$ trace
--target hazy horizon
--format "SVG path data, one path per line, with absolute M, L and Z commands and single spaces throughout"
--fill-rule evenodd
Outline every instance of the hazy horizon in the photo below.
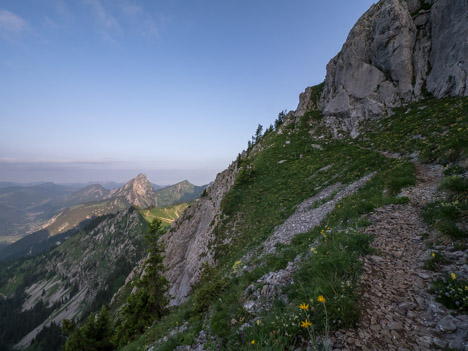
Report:
M 126 183 L 141 173 L 145 174 L 152 183 L 159 185 L 168 185 L 177 183 L 186 180 L 195 185 L 204 185 L 209 183 L 214 180 L 219 171 L 210 169 L 197 170 L 177 169 L 168 169 L 164 170 L 138 168 L 132 169 L 113 169 L 111 165 L 107 168 L 93 168 L 95 169 L 84 168 L 82 164 L 70 164 L 65 165 L 61 164 L 56 167 L 48 163 L 43 164 L 39 162 L 34 168 L 34 163 L 17 163 L 9 164 L 0 162 L 0 169 L 1 171 L 0 182 L 8 182 L 25 184 L 29 183 L 52 182 L 58 184 L 67 184 L 79 183 L 83 184 L 107 182 Z
M 103 178 L 123 183 L 140 173 L 147 173 L 155 183 L 170 184 L 186 179 L 195 184 L 206 184 L 229 165 L 246 146 L 259 123 L 266 127 L 274 121 L 280 111 L 296 109 L 299 94 L 308 86 L 323 82 L 327 62 L 338 53 L 354 23 L 374 1 L 368 0 L 346 2 L 335 0 L 329 2 L 300 0 L 290 2 L 261 0 L 254 2 L 243 0 L 234 2 L 204 1 L 171 1 L 165 2 L 117 0 L 60 0 L 26 1 L 6 0 L 0 4 L 0 158 L 0 181 L 26 182 L 49 181 L 63 183 L 92 181 Z

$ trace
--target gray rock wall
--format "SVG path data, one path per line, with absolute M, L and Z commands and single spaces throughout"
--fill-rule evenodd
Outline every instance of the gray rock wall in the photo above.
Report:
M 359 134 L 359 122 L 365 119 L 377 118 L 390 113 L 392 109 L 406 102 L 422 98 L 426 90 L 437 98 L 449 96 L 468 96 L 467 62 L 468 56 L 468 0 L 382 0 L 375 4 L 362 16 L 351 30 L 341 52 L 328 63 L 325 85 L 318 105 L 323 112 L 326 125 L 331 129 L 336 138 L 349 133 L 353 138 Z M 301 97 L 296 115 L 300 116 L 308 111 Z
M 184 302 L 187 298 L 191 290 L 192 285 L 198 281 L 200 277 L 202 263 L 213 263 L 213 259 L 212 254 L 209 249 L 209 245 L 213 238 L 213 230 L 217 222 L 217 215 L 219 214 L 221 201 L 224 195 L 228 192 L 234 181 L 237 174 L 237 165 L 235 161 L 224 171 L 218 174 L 214 183 L 206 189 L 206 195 L 197 200 L 191 207 L 186 209 L 180 217 L 172 224 L 170 229 L 162 238 L 166 245 L 166 256 L 164 260 L 164 264 L 168 269 L 166 275 L 171 285 L 170 293 L 171 297 L 171 304 L 176 305 Z

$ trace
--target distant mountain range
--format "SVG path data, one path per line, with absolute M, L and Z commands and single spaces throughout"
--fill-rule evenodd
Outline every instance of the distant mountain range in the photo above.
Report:
M 28 290 L 7 306 L 3 306 L 5 311 L 12 313 L 25 310 L 20 317 L 1 327 L 5 340 L 0 340 L 0 349 L 5 351 L 4 344 L 13 340 L 18 343 L 15 349 L 25 349 L 41 330 L 52 322 L 58 323 L 64 318 L 77 318 L 77 320 L 91 312 L 98 310 L 103 303 L 108 304 L 113 296 L 124 283 L 126 278 L 133 268 L 145 256 L 144 237 L 149 225 L 136 208 L 132 207 L 119 213 L 96 218 L 70 238 L 57 241 L 52 249 L 32 258 L 9 263 L 7 269 L 0 270 L 0 296 L 10 296 L 18 289 L 23 292 L 34 283 L 34 288 Z M 15 338 L 18 328 L 24 328 L 23 316 L 31 328 L 20 334 L 21 338 Z M 43 319 L 33 318 L 39 311 Z M 29 269 L 25 276 L 21 275 L 26 266 Z
M 71 236 L 85 226 L 95 218 L 119 212 L 134 206 L 141 209 L 170 206 L 176 204 L 191 202 L 200 196 L 206 186 L 196 186 L 187 181 L 183 181 L 156 191 L 145 175 L 141 174 L 121 187 L 109 190 L 98 184 L 90 185 L 75 192 L 70 192 L 70 186 L 57 185 L 52 183 L 44 183 L 31 187 L 15 187 L 0 189 L 0 230 L 4 233 L 16 233 L 27 228 L 34 229 L 32 234 L 23 236 L 12 244 L 7 246 L 0 246 L 0 261 L 9 260 L 23 256 L 36 254 Z M 4 234 L 3 238 L 8 239 L 12 237 Z M 36 212 L 28 212 L 29 208 Z
M 167 206 L 173 203 L 191 201 L 198 197 L 204 187 L 197 187 L 185 181 L 172 186 L 163 186 L 150 183 L 145 175 L 140 175 L 126 184 L 106 181 L 99 184 L 80 183 L 56 184 L 49 182 L 24 183 L 6 182 L 0 182 L 0 242 L 11 242 L 36 231 L 47 228 L 54 234 L 66 231 L 86 220 L 96 216 L 116 212 L 132 205 L 142 208 L 158 206 Z M 167 188 L 166 192 L 157 193 Z

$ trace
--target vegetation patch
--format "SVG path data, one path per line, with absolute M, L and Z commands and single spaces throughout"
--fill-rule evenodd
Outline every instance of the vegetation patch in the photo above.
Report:
M 458 279 L 455 273 L 451 273 L 451 274 L 436 281 L 431 289 L 435 296 L 437 301 L 440 302 L 449 308 L 454 309 L 461 313 L 468 314 L 468 279 Z
M 286 112 L 280 113 L 274 128 L 270 127 L 261 139 L 256 133 L 247 150 L 238 160 L 240 169 L 250 170 L 245 174 L 239 173 L 238 179 L 222 201 L 222 211 L 212 244 L 217 264 L 208 280 L 206 272 L 188 302 L 178 307 L 151 327 L 133 342 L 126 346 L 123 350 L 136 350 L 163 338 L 188 321 L 188 330 L 158 342 L 158 349 L 168 350 L 184 344 L 193 344 L 200 331 L 204 330 L 217 341 L 208 341 L 205 346 L 227 350 L 293 350 L 312 342 L 318 348 L 324 346 L 327 334 L 335 329 L 354 326 L 359 316 L 358 278 L 361 272 L 361 257 L 371 252 L 370 243 L 372 238 L 362 233 L 362 228 L 368 225 L 367 215 L 376 208 L 390 204 L 407 202 L 407 198 L 398 197 L 401 189 L 416 184 L 415 165 L 405 157 L 418 156 L 427 162 L 439 162 L 449 165 L 447 176 L 460 176 L 463 172 L 454 165 L 466 155 L 467 115 L 468 98 L 456 99 L 429 100 L 409 105 L 397 110 L 391 117 L 369 123 L 358 139 L 333 140 L 322 136 L 320 112 L 310 113 L 296 120 L 286 120 Z M 287 245 L 278 245 L 275 254 L 260 255 L 262 244 L 282 223 L 294 213 L 298 205 L 327 187 L 336 183 L 349 184 L 374 171 L 374 176 L 355 193 L 341 200 L 318 227 L 297 236 Z M 293 261 L 297 266 L 292 278 L 294 284 L 282 286 L 278 296 L 274 296 L 269 309 L 246 309 L 245 304 L 251 296 L 250 286 L 261 291 L 260 277 L 284 269 Z M 444 260 L 436 254 L 427 264 L 436 269 Z M 448 182 L 445 191 L 460 194 L 460 185 Z M 384 152 L 398 153 L 401 157 L 395 158 L 386 157 Z
M 161 220 L 162 224 L 162 228 L 165 229 L 169 228 L 172 222 L 178 218 L 182 213 L 189 205 L 189 203 L 180 203 L 180 204 L 164 207 L 158 207 L 142 210 L 140 212 L 145 219 L 149 222 L 153 221 L 155 219 Z

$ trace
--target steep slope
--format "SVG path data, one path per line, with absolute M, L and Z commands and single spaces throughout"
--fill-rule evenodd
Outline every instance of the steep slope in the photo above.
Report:
M 199 186 L 195 186 L 186 180 L 173 185 L 172 185 L 156 191 L 155 196 L 158 207 L 170 206 L 179 203 L 187 202 L 191 202 L 200 197 L 207 185 Z
M 468 347 L 467 307 L 461 307 L 468 298 L 464 285 L 468 284 L 466 214 L 467 208 L 468 106 L 465 65 L 467 54 L 467 1 L 382 0 L 373 6 L 354 26 L 342 50 L 328 65 L 325 84 L 309 88 L 301 95 L 298 109 L 290 114 L 281 126 L 265 135 L 259 143 L 245 152 L 207 188 L 206 194 L 180 217 L 162 239 L 166 245 L 167 276 L 171 283 L 172 303 L 179 306 L 176 312 L 146 333 L 127 349 L 152 345 L 155 350 L 177 349 L 198 350 L 215 345 L 222 350 L 267 349 L 271 350 L 332 348 L 364 349 L 362 345 L 384 350 L 408 346 L 423 350 L 447 347 L 461 349 Z M 447 183 L 452 195 L 434 191 L 441 183 L 440 174 L 429 182 L 420 174 L 433 169 L 441 169 L 440 165 L 421 166 L 419 162 L 438 162 L 447 168 Z M 391 289 L 396 289 L 389 277 L 395 280 L 407 277 L 418 283 L 397 299 Z M 430 210 L 445 220 L 429 218 L 439 229 L 431 228 L 430 241 L 426 242 L 421 215 Z M 438 212 L 427 203 L 436 195 L 442 197 L 435 204 Z M 426 264 L 438 267 L 441 271 L 430 275 Z M 450 257 L 449 266 L 445 268 L 439 255 Z M 372 252 L 371 243 L 375 238 L 379 252 Z M 457 300 L 449 296 L 457 288 Z M 370 277 L 373 267 L 380 274 Z M 349 330 L 362 324 L 363 329 Z
M 119 197 L 100 201 L 99 202 L 83 203 L 71 207 L 65 208 L 43 225 L 43 229 L 47 230 L 51 236 L 59 234 L 72 229 L 86 224 L 86 222 L 93 218 L 113 213 L 129 208 L 130 204 L 123 198 Z
M 103 199 L 116 198 L 122 197 L 126 199 L 129 204 L 134 205 L 141 208 L 145 208 L 157 205 L 155 198 L 155 192 L 153 187 L 144 174 L 139 174 L 138 176 L 127 183 L 123 187 L 111 190 Z
M 220 206 L 223 196 L 227 193 L 234 182 L 237 172 L 237 164 L 233 163 L 228 169 L 223 172 L 218 174 L 214 183 L 206 189 L 205 195 L 184 212 L 172 225 L 162 239 L 167 247 L 166 251 L 165 264 L 169 269 L 167 276 L 172 286 L 170 292 L 172 299 L 171 304 L 178 304 L 186 300 L 193 284 L 198 281 L 201 268 L 204 262 L 213 263 L 212 252 L 208 249 L 213 237 L 213 231 L 218 220 L 214 218 L 220 214 Z
M 352 137 L 358 134 L 359 122 L 366 119 L 379 117 L 391 113 L 391 109 L 404 103 L 422 98 L 426 92 L 438 98 L 449 96 L 468 96 L 468 68 L 465 61 L 468 56 L 468 43 L 463 38 L 468 37 L 468 21 L 466 17 L 468 10 L 468 1 L 430 0 L 412 1 L 386 0 L 373 5 L 359 20 L 351 31 L 341 51 L 327 66 L 327 72 L 324 89 L 320 101 L 326 124 L 333 132 L 334 136 L 339 136 L 350 132 Z
M 1 272 L 0 290 L 4 296 L 15 290 L 21 299 L 20 311 L 16 310 L 9 312 L 21 316 L 20 312 L 26 316 L 40 305 L 46 310 L 46 315 L 29 331 L 18 325 L 12 327 L 23 332 L 22 339 L 10 340 L 18 342 L 17 348 L 27 347 L 41 329 L 53 322 L 58 323 L 64 318 L 82 318 L 90 312 L 99 309 L 101 304 L 110 302 L 112 296 L 124 282 L 125 278 L 134 266 L 144 255 L 144 234 L 148 228 L 147 223 L 134 207 L 124 212 L 99 218 L 59 246 L 48 252 L 32 259 L 14 262 L 2 268 Z

